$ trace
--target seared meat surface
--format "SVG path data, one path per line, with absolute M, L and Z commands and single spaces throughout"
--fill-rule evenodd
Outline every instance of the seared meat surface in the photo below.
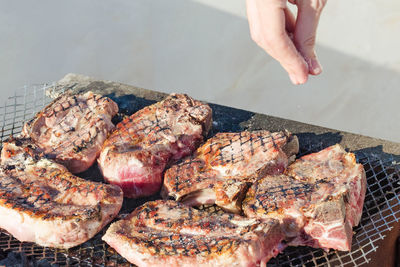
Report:
M 53 159 L 67 167 L 70 172 L 77 173 L 87 170 L 94 163 L 100 152 L 101 148 L 109 133 L 114 127 L 111 118 L 118 112 L 118 108 L 117 104 L 108 98 L 93 94 L 91 91 L 86 93 L 74 95 L 64 94 L 55 100 L 42 111 L 37 114 L 33 119 L 24 125 L 22 133 L 23 137 L 29 137 L 36 145 L 42 149 L 46 156 Z
M 216 215 L 192 208 L 174 201 L 160 201 L 148 202 L 134 211 L 126 218 L 112 224 L 103 237 L 106 242 L 130 262 L 139 266 L 233 266 L 264 266 L 267 261 L 278 254 L 285 246 L 281 243 L 283 236 L 277 221 L 272 219 L 261 222 L 256 219 L 250 219 L 231 214 Z
M 163 198 L 171 197 L 188 205 L 215 204 L 229 211 L 237 213 L 241 211 L 241 202 L 249 186 L 260 177 L 266 174 L 278 174 L 283 172 L 288 165 L 289 159 L 298 152 L 298 139 L 287 132 L 279 132 L 259 131 L 249 132 L 245 131 L 237 133 L 218 133 L 199 148 L 195 153 L 178 164 L 174 165 L 165 172 L 162 193 Z
M 45 158 L 41 149 L 37 147 L 28 139 L 11 139 L 3 143 L 1 154 L 0 177 L 0 227 L 6 230 L 20 241 L 34 242 L 42 246 L 62 248 L 69 248 L 85 242 L 97 233 L 119 213 L 123 199 L 123 194 L 119 187 L 105 184 L 87 181 L 73 175 L 63 166 Z
M 350 250 L 352 241 L 352 227 L 358 225 L 361 217 L 366 189 L 366 179 L 365 172 L 361 164 L 357 164 L 353 153 L 348 153 L 339 145 L 334 145 L 319 152 L 304 156 L 288 167 L 286 175 L 268 175 L 256 181 L 249 190 L 243 203 L 243 210 L 247 216 L 258 218 L 274 218 L 280 221 L 290 245 L 306 245 L 311 247 L 328 249 L 332 248 L 344 251 Z
M 188 155 L 201 143 L 211 127 L 211 118 L 212 112 L 209 106 L 182 94 L 172 94 L 164 100 L 144 108 L 117 124 L 116 129 L 106 141 L 98 160 L 99 166 L 106 181 L 120 186 L 123 190 L 125 197 L 135 198 L 154 194 L 159 191 L 162 181 L 162 174 L 167 164 L 172 160 L 176 160 Z

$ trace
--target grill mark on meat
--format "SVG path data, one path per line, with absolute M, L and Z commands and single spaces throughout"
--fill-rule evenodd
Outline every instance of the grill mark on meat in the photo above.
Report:
M 358 225 L 361 215 L 366 189 L 366 183 L 365 172 L 361 164 L 356 163 L 354 154 L 348 153 L 339 145 L 334 145 L 319 152 L 304 156 L 289 166 L 285 174 L 277 176 L 268 175 L 256 181 L 249 190 L 243 203 L 243 209 L 245 214 L 250 217 L 261 218 L 275 218 L 280 220 L 282 228 L 285 232 L 290 245 L 305 245 L 318 248 L 343 250 L 347 251 L 351 249 L 352 227 Z
M 172 166 L 165 172 L 162 193 L 163 198 L 172 197 L 189 205 L 215 204 L 231 212 L 239 213 L 241 209 L 241 202 L 248 188 L 258 177 L 270 173 L 282 173 L 288 164 L 288 158 L 298 151 L 298 139 L 287 132 L 271 133 L 267 131 L 255 131 L 253 132 L 225 133 L 218 133 L 199 148 L 193 155 L 188 157 L 181 162 Z M 282 150 L 288 143 L 293 143 L 288 155 Z
M 71 174 L 65 167 L 41 156 L 35 157 L 41 150 L 31 143 L 31 139 L 16 139 L 12 138 L 3 143 L 3 148 L 1 152 L 0 179 L 0 217 L 5 220 L 0 221 L 0 226 L 9 232 L 21 241 L 35 242 L 43 246 L 66 248 L 72 247 L 84 242 L 96 234 L 105 225 L 117 215 L 122 203 L 122 192 L 118 187 L 84 180 Z
M 75 173 L 81 172 L 89 168 L 93 163 L 100 152 L 102 144 L 105 140 L 109 132 L 115 127 L 110 120 L 118 111 L 118 105 L 106 97 L 96 95 L 91 92 L 84 93 L 86 94 L 72 95 L 66 94 L 59 97 L 40 112 L 30 121 L 24 125 L 22 132 L 22 136 L 31 138 L 43 151 L 47 156 L 66 166 L 71 171 Z
M 69 191 L 73 193 L 78 192 L 84 193 L 85 189 L 78 185 L 73 185 L 71 181 L 68 180 L 68 174 L 64 173 L 48 174 L 51 178 L 47 186 L 38 185 L 33 181 L 27 183 L 18 178 L 25 175 L 24 173 L 12 173 L 6 172 L 2 174 L 8 176 L 6 179 L 12 179 L 7 183 L 3 184 L 3 178 L 0 182 L 0 200 L 4 205 L 6 207 L 10 207 L 15 210 L 27 212 L 33 215 L 42 217 L 44 219 L 53 219 L 60 216 L 59 214 L 47 214 L 54 207 L 46 204 L 53 204 L 52 201 L 61 192 L 66 193 Z M 61 215 L 62 219 L 76 218 L 74 217 L 90 214 L 95 214 L 90 211 L 94 209 L 85 209 L 79 214 L 75 213 L 67 216 Z M 104 190 L 103 186 L 92 186 L 93 187 L 86 189 L 86 196 L 90 193 L 98 191 Z M 45 178 L 46 174 L 44 169 L 34 170 L 40 173 L 37 178 Z M 23 194 L 13 198 L 16 194 L 21 192 Z M 98 213 L 94 216 L 98 217 Z M 49 188 L 51 189 L 49 193 Z
M 283 236 L 276 219 L 263 222 L 257 220 L 244 218 L 233 214 L 212 215 L 204 211 L 194 209 L 173 201 L 152 201 L 140 206 L 125 219 L 112 224 L 103 237 L 106 242 L 131 262 L 139 266 L 187 266 L 191 265 L 222 266 L 252 266 L 267 261 L 278 253 L 284 247 L 281 243 Z
M 229 139 L 228 143 L 219 147 L 221 151 L 224 149 L 232 146 L 233 142 L 239 141 L 240 145 L 240 153 L 231 153 L 231 159 L 225 159 L 223 153 L 220 153 L 220 161 L 215 164 L 216 165 L 227 163 L 233 163 L 245 160 L 245 155 L 248 151 L 252 157 L 256 148 L 260 148 L 258 147 L 263 147 L 263 152 L 269 151 L 270 147 L 267 143 L 271 142 L 274 148 L 278 150 L 278 146 L 275 141 L 275 137 L 270 133 L 265 136 L 261 134 L 256 134 L 256 139 L 255 141 L 253 135 L 243 136 L 243 132 L 233 134 L 231 139 Z M 211 153 L 213 150 L 213 145 L 218 146 L 218 143 L 210 145 L 210 149 L 207 153 Z M 255 143 L 258 140 L 260 140 L 260 145 L 255 147 Z M 278 138 L 279 140 L 286 137 L 284 135 Z M 244 146 L 248 143 L 249 145 L 248 147 Z M 264 139 L 268 141 L 264 143 Z M 244 140 L 242 139 L 247 138 Z
M 178 192 L 184 185 L 183 183 L 190 183 L 190 180 L 188 179 L 181 179 L 184 178 L 180 175 L 186 173 L 181 169 L 184 167 L 188 168 L 186 169 L 191 169 L 193 164 L 196 163 L 202 164 L 203 162 L 204 161 L 194 159 L 191 155 L 189 158 L 189 160 L 185 161 L 180 164 L 177 165 L 177 169 L 176 173 L 174 186 L 176 191 Z M 200 179 L 200 177 L 197 177 L 197 179 Z
M 127 134 L 130 138 L 130 143 L 137 143 L 144 140 L 145 136 L 141 136 L 142 138 L 138 140 L 137 137 L 141 135 L 141 134 L 145 135 L 149 135 L 153 133 L 158 133 L 162 131 L 172 130 L 167 124 L 167 122 L 164 122 L 158 118 L 157 114 L 154 115 L 155 121 L 149 120 L 144 119 L 139 122 L 139 126 L 136 130 L 137 134 L 133 135 L 129 135 L 130 131 L 129 129 L 133 128 L 136 122 L 133 117 L 129 117 L 116 126 L 121 130 L 120 138 L 122 143 L 126 141 L 121 138 L 126 136 L 122 134 Z M 156 138 L 150 139 L 149 143 L 153 144 L 161 141 L 163 139 L 160 137 Z
M 210 127 L 211 121 L 211 107 L 182 94 L 172 94 L 162 101 L 140 110 L 117 125 L 115 130 L 104 144 L 98 163 L 106 181 L 118 185 L 123 189 L 125 196 L 134 198 L 154 194 L 159 190 L 162 180 L 162 174 L 165 167 L 171 162 L 189 154 L 200 144 Z
M 238 238 L 227 237 L 197 238 L 190 238 L 177 234 L 173 234 L 171 235 L 167 233 L 163 234 L 157 233 L 147 233 L 143 230 L 138 230 L 138 234 L 146 234 L 146 239 L 141 236 L 134 236 L 121 230 L 116 233 L 122 237 L 137 245 L 144 246 L 147 250 L 146 252 L 153 256 L 193 256 L 197 255 L 206 256 L 213 254 L 219 255 L 228 253 L 237 249 L 240 243 L 246 242 L 246 240 L 243 241 Z
M 319 184 L 329 184 L 329 186 L 334 186 L 334 184 L 328 181 L 322 180 L 317 181 L 314 183 L 301 182 L 297 181 L 291 177 L 290 180 L 290 184 L 282 184 L 271 186 L 269 186 L 267 190 L 263 191 L 263 194 L 258 194 L 254 196 L 255 198 L 256 204 L 252 204 L 252 209 L 258 213 L 268 214 L 271 212 L 277 211 L 282 208 L 282 203 L 280 203 L 276 200 L 278 199 L 282 201 L 287 200 L 287 201 L 295 199 L 302 199 L 307 201 L 311 201 L 311 193 L 319 189 Z M 255 191 L 256 193 L 258 189 L 259 182 L 255 182 Z M 321 201 L 325 201 L 322 198 Z
M 79 112 L 82 114 L 86 114 L 85 113 L 82 109 L 81 105 L 78 103 L 76 95 L 72 95 L 72 97 L 70 98 L 66 99 L 66 101 L 70 104 L 69 107 L 71 109 L 76 106 L 79 108 Z M 64 117 L 61 117 L 59 124 L 65 124 L 65 121 L 67 117 L 63 116 Z M 68 102 L 72 100 L 70 99 L 72 98 L 73 102 L 73 103 Z M 51 115 L 55 115 L 53 116 L 57 117 L 55 113 Z M 64 111 L 67 109 L 63 108 L 63 112 Z M 58 130 L 61 130 L 62 132 L 63 128 L 62 128 Z M 53 131 L 54 133 L 56 129 L 53 129 Z M 59 104 L 61 103 L 56 103 L 56 105 Z M 51 110 L 55 110 L 53 109 L 48 109 Z M 50 129 L 51 128 L 47 129 L 50 130 Z M 75 118 L 75 115 L 74 116 Z
M 276 150 L 278 147 L 275 141 L 275 137 L 274 139 L 273 135 L 268 136 L 270 137 L 273 145 Z

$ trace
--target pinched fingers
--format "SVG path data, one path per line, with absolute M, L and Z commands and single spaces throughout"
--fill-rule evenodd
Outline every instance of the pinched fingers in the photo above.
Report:
M 298 6 L 298 14 L 296 20 L 286 5 L 287 0 L 247 0 L 247 11 L 251 35 L 253 40 L 268 53 L 277 60 L 278 60 L 288 73 L 291 79 L 294 84 L 301 84 L 306 82 L 308 78 L 308 74 L 318 75 L 323 70 L 316 56 L 315 47 L 316 32 L 320 15 L 327 1 L 328 0 L 290 0 L 288 1 Z
M 308 78 L 308 67 L 303 57 L 297 50 L 294 44 L 286 32 L 286 28 L 293 28 L 293 23 L 287 23 L 286 16 L 287 13 L 285 0 L 247 0 L 247 11 L 251 35 L 253 40 L 268 53 L 278 61 L 288 73 L 291 79 L 294 84 L 301 84 L 306 82 Z

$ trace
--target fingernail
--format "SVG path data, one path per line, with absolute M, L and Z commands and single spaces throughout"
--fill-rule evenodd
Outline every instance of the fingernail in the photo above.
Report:
M 315 75 L 319 75 L 322 71 L 322 67 L 317 59 L 311 59 L 309 69 L 310 74 Z

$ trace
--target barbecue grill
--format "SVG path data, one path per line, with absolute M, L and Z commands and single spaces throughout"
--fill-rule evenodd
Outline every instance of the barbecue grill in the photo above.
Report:
M 321 150 L 338 142 L 355 154 L 359 163 L 363 164 L 366 172 L 368 185 L 361 222 L 359 226 L 355 228 L 351 252 L 327 251 L 305 247 L 290 247 L 269 262 L 267 266 L 360 266 L 370 262 L 371 258 L 378 248 L 378 244 L 388 235 L 393 226 L 400 218 L 400 202 L 399 198 L 400 186 L 400 144 L 393 143 L 357 135 L 305 124 L 218 105 L 210 104 L 213 110 L 213 128 L 211 135 L 217 132 L 264 129 L 272 131 L 287 129 L 298 136 L 300 145 L 300 151 L 299 156 Z M 90 90 L 96 93 L 105 95 L 113 99 L 120 106 L 120 113 L 115 122 L 120 121 L 124 116 L 129 115 L 143 107 L 161 99 L 166 95 L 161 93 L 107 81 L 98 81 L 77 75 L 68 75 L 62 80 L 56 83 L 28 86 L 16 91 L 14 95 L 6 100 L 0 108 L 0 145 L 8 136 L 18 134 L 21 130 L 24 123 L 32 117 L 55 97 L 68 90 L 76 93 Z M 34 262 L 40 266 L 133 266 L 102 241 L 101 238 L 107 227 L 92 239 L 77 247 L 67 250 L 40 247 L 36 244 L 20 242 L 0 228 L 0 265 L 7 260 L 13 261 L 18 258 L 23 262 Z M 150 198 L 135 200 L 125 198 L 123 206 L 118 218 L 122 218 L 132 210 L 146 201 L 159 198 L 159 196 L 154 196 Z M 103 180 L 95 165 L 80 176 L 97 181 Z M 223 212 L 215 206 L 199 207 L 213 213 Z

